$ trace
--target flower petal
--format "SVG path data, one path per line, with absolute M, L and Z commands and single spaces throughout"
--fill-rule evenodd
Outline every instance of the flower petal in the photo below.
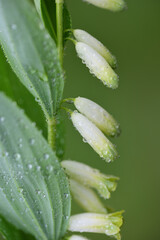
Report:
M 77 42 L 76 45 L 76 50 L 78 55 L 86 65 L 89 69 L 92 74 L 93 74 L 105 84 L 103 85 L 105 85 L 111 88 L 116 89 L 118 86 L 118 76 L 110 66 L 106 60 L 96 51 L 93 48 L 86 44 L 82 42 Z
M 120 131 L 119 125 L 113 117 L 104 109 L 100 106 L 94 102 L 88 99 L 80 97 L 78 97 L 74 99 L 74 104 L 78 111 L 84 115 L 90 120 L 103 132 L 107 135 L 110 136 L 115 136 L 119 135 Z
M 84 30 L 76 29 L 73 31 L 74 36 L 78 42 L 82 42 L 88 45 L 94 49 L 96 51 L 103 57 L 104 57 L 107 62 L 111 65 L 111 67 L 115 68 L 117 64 L 116 58 L 111 53 L 103 44 L 91 35 L 85 31 Z

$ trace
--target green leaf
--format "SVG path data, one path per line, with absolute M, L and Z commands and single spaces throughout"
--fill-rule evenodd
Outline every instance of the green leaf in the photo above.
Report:
M 23 232 L 17 229 L 11 224 L 6 221 L 3 217 L 0 217 L 0 234 L 1 232 L 0 240 L 2 236 L 4 238 L 2 239 L 13 240 L 34 240 L 35 238 L 26 234 Z
M 10 240 L 19 240 L 23 239 L 21 237 L 21 232 L 17 230 L 17 229 L 7 222 L 6 221 L 4 218 L 0 217 L 0 232 L 5 239 Z
M 37 126 L 43 131 L 43 135 L 47 137 L 47 133 L 46 122 L 43 113 L 42 113 L 40 105 L 38 105 L 34 98 L 31 94 L 19 80 L 16 75 L 12 70 L 4 55 L 0 47 L 0 91 L 2 91 L 13 100 L 16 101 L 19 106 L 24 109 L 26 113 L 32 121 L 36 122 Z
M 1 49 L 0 50 L 0 91 L 2 91 L 6 93 L 9 97 L 16 101 L 19 106 L 24 109 L 26 113 L 32 121 L 36 122 L 37 127 L 42 130 L 44 136 L 47 137 L 47 127 L 45 119 L 40 107 L 37 103 L 36 103 L 34 98 L 26 88 L 22 85 L 17 77 L 6 60 L 6 59 Z M 63 113 L 59 112 L 56 118 L 57 118 L 56 135 L 56 151 L 57 155 L 61 160 L 65 152 L 64 151 L 64 118 Z
M 57 41 L 56 30 L 56 5 L 54 0 L 34 0 L 36 8 L 40 16 L 43 21 L 45 26 L 48 30 L 48 31 L 54 40 Z
M 56 17 L 56 5 L 55 0 L 34 0 L 36 8 L 46 28 L 50 34 L 52 38 L 56 41 L 57 41 L 57 37 L 56 32 L 57 34 Z M 64 39 L 64 43 L 66 42 L 66 38 L 70 36 L 70 32 L 65 30 L 71 29 L 72 26 L 71 21 L 71 17 L 69 12 L 67 8 L 66 1 L 63 6 L 63 29 L 64 33 L 63 35 Z
M 62 98 L 63 89 L 64 83 L 63 73 L 61 68 L 59 62 L 57 54 L 56 44 L 44 28 L 43 24 L 38 17 L 33 5 L 27 0 L 0 0 L 0 42 L 3 48 L 9 62 L 11 66 L 19 78 L 20 80 L 33 95 L 38 103 L 40 104 L 47 118 L 52 118 L 56 112 L 59 107 L 60 102 Z
M 67 228 L 70 212 L 70 196 L 68 182 L 64 173 L 55 155 L 41 134 L 19 108 L 2 94 L 0 94 L 0 175 L 0 214 L 8 221 L 16 227 L 27 233 L 34 235 L 36 239 L 47 240 L 58 239 L 64 235 Z

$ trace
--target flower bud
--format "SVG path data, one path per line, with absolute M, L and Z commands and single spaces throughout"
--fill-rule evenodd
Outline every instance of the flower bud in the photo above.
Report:
M 103 132 L 107 135 L 110 136 L 114 136 L 119 135 L 120 132 L 119 125 L 113 117 L 105 110 L 100 106 L 94 102 L 88 99 L 80 97 L 78 97 L 74 99 L 74 104 L 78 111 L 84 115 L 91 121 Z
M 91 47 L 85 43 L 81 42 L 76 42 L 76 50 L 78 55 L 86 65 L 89 69 L 91 73 L 92 73 L 106 85 L 111 88 L 116 89 L 118 86 L 118 77 L 117 75 L 105 59 L 95 50 Z
M 71 216 L 68 230 L 75 232 L 86 232 L 103 233 L 109 236 L 117 237 L 118 236 L 119 237 L 120 228 L 123 222 L 122 217 L 123 210 L 122 212 L 118 212 L 109 214 L 104 214 L 88 213 L 84 213 Z
M 97 196 L 94 191 L 87 187 L 83 185 L 72 179 L 70 179 L 70 189 L 74 199 L 82 208 L 88 212 L 103 213 L 107 213 L 107 211 L 105 207 L 103 205 L 100 200 Z
M 77 235 L 73 235 L 69 237 L 68 236 L 67 240 L 88 240 L 86 237 Z
M 78 42 L 82 42 L 88 45 L 94 49 L 96 51 L 103 57 L 104 57 L 106 61 L 110 64 L 111 67 L 115 68 L 117 64 L 116 58 L 111 53 L 102 43 L 85 31 L 83 30 L 81 30 L 77 29 L 73 31 L 74 36 Z
M 101 8 L 108 9 L 108 10 L 116 12 L 116 11 L 120 11 L 126 8 L 126 2 L 125 4 L 124 0 L 85 0 L 85 1 L 94 5 Z
M 111 162 L 112 161 L 116 158 L 118 157 L 118 155 L 115 147 L 105 136 L 94 124 L 83 115 L 77 112 L 72 112 L 71 117 L 72 122 L 76 129 L 77 129 L 84 139 L 84 141 L 88 142 L 93 149 L 107 162 Z
M 110 193 L 111 191 L 115 191 L 117 186 L 117 180 L 119 180 L 120 179 L 114 176 L 106 175 L 101 173 L 96 169 L 92 168 L 85 164 L 74 161 L 66 160 L 61 162 L 62 166 L 71 179 L 73 179 L 82 184 L 89 187 L 93 188 L 98 191 L 98 192 L 102 197 L 106 199 L 110 198 Z

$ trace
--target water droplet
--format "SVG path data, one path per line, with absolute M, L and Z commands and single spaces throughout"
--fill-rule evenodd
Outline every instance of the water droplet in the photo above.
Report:
M 3 117 L 0 117 L 0 121 L 1 123 L 4 122 L 5 118 L 6 117 L 1 116 Z
M 21 156 L 19 153 L 15 153 L 15 154 L 14 156 L 16 160 L 20 160 Z
M 9 155 L 9 153 L 7 152 L 5 152 L 5 156 L 8 157 Z
M 41 193 L 41 191 L 40 190 L 36 190 L 36 192 L 39 196 Z
M 40 101 L 39 97 L 36 97 L 35 100 L 36 102 L 40 102 Z
M 34 145 L 35 141 L 36 140 L 32 138 L 30 139 L 29 140 L 30 145 Z
M 32 167 L 32 164 L 28 164 L 28 168 L 31 169 L 32 169 L 33 165 Z
M 43 23 L 40 23 L 39 26 L 40 30 L 43 30 L 44 28 L 44 27 Z
M 44 157 L 45 160 L 49 159 L 49 155 L 50 154 L 46 153 L 45 152 Z
M 53 167 L 54 166 L 50 165 L 46 167 L 47 171 L 52 172 L 53 171 Z
M 23 189 L 23 188 L 19 188 L 19 190 L 22 194 L 24 190 Z
M 18 146 L 21 148 L 22 148 L 23 144 L 21 143 L 20 142 Z
M 36 170 L 37 168 L 37 171 L 39 171 L 41 170 L 41 166 L 37 166 Z
M 45 35 L 46 40 L 47 39 L 51 38 L 50 37 L 50 36 L 47 32 Z
M 48 78 L 46 74 L 38 71 L 37 74 L 40 79 L 41 80 L 45 82 L 49 81 L 48 80 Z
M 19 200 L 22 202 L 24 202 L 24 198 L 20 197 Z
M 68 193 L 64 193 L 64 197 L 67 198 L 69 197 L 69 194 Z
M 17 29 L 17 25 L 16 24 L 12 24 L 11 27 L 12 30 L 16 30 Z
M 38 215 L 42 214 L 42 212 L 43 211 L 39 210 L 37 212 Z

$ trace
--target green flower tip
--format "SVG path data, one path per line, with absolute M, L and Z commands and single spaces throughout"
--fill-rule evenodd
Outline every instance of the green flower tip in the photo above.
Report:
M 97 179 L 98 177 L 100 182 L 99 186 L 98 191 L 101 196 L 106 199 L 109 199 L 111 196 L 111 192 L 114 192 L 116 190 L 117 186 L 117 182 L 119 179 L 118 177 L 103 175 L 105 174 L 101 174 L 100 179 L 97 175 Z
M 100 195 L 102 197 L 106 199 L 110 198 L 110 192 L 111 192 L 115 191 L 117 186 L 117 182 L 119 179 L 118 177 L 106 175 L 102 173 L 96 169 L 92 168 L 85 164 L 80 163 L 75 161 L 66 160 L 61 162 L 62 166 L 71 179 L 73 179 L 79 183 L 90 188 L 94 188 Z M 87 190 L 85 191 L 82 186 L 80 190 L 80 187 L 79 188 L 78 192 L 83 189 L 83 194 L 84 192 L 87 197 Z M 72 190 L 75 190 L 75 192 L 78 188 L 78 186 L 77 184 L 75 189 L 75 183 L 74 186 L 72 185 Z
M 69 226 L 69 230 L 75 232 L 73 231 L 80 232 L 90 232 L 103 233 L 109 236 L 116 237 L 114 238 L 120 239 L 120 227 L 121 227 L 123 223 L 123 219 L 122 215 L 123 211 L 119 212 L 118 212 L 110 214 L 103 214 L 89 213 L 85 213 L 72 216 L 71 215 Z

